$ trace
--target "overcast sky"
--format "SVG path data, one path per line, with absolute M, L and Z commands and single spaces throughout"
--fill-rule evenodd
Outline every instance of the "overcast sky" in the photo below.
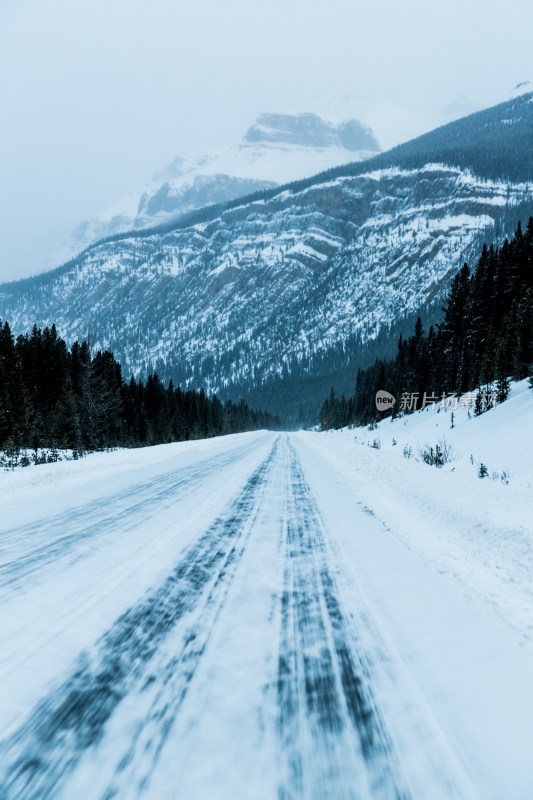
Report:
M 412 115 L 413 131 L 391 125 L 386 145 L 423 131 L 415 129 L 447 120 L 453 108 L 479 108 L 504 100 L 517 82 L 531 79 L 532 0 L 508 0 L 504 5 L 475 0 L 384 0 L 362 4 L 354 0 L 191 0 L 0 0 L 0 280 L 39 272 L 45 265 L 52 241 L 55 245 L 76 223 L 121 198 L 180 153 L 237 143 L 260 111 L 289 109 L 314 110 L 317 96 L 333 90 L 400 105 Z

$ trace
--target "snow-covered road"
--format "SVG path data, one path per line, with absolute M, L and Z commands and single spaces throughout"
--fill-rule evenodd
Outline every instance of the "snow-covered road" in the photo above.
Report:
M 0 793 L 2 800 L 33 798 L 176 798 L 216 800 L 378 798 L 530 798 L 533 794 L 533 702 L 529 685 L 533 669 L 532 649 L 516 645 L 504 630 L 394 537 L 330 469 L 312 434 L 272 434 L 263 432 L 185 445 L 168 445 L 136 463 L 108 470 L 115 453 L 100 456 L 103 471 L 47 486 L 16 487 L 3 498 L 0 525 Z

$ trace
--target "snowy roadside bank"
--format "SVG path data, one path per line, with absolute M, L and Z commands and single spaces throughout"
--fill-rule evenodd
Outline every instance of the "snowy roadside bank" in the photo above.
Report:
M 469 417 L 466 408 L 454 411 L 454 429 L 451 428 L 451 413 L 432 408 L 392 421 L 386 419 L 373 430 L 359 428 L 323 433 L 300 433 L 307 445 L 321 453 L 338 481 L 371 510 L 402 544 L 415 552 L 437 572 L 460 585 L 462 593 L 476 604 L 487 608 L 515 632 L 518 641 L 533 638 L 533 528 L 531 520 L 533 499 L 533 394 L 524 381 L 513 385 L 510 398 L 503 404 L 477 417 Z M 418 450 L 444 440 L 452 447 L 452 460 L 440 470 L 422 463 Z M 480 463 L 488 466 L 489 478 L 478 478 Z M 501 480 L 502 471 L 508 476 L 508 484 Z
M 137 448 L 120 448 L 110 451 L 90 453 L 76 460 L 66 459 L 52 463 L 32 465 L 28 467 L 18 467 L 12 471 L 0 471 L 0 505 L 23 499 L 48 497 L 56 492 L 62 494 L 67 490 L 86 488 L 94 482 L 106 481 L 112 477 L 120 479 L 121 474 L 125 475 L 129 484 L 131 471 L 138 470 L 141 475 L 150 465 L 156 468 L 159 464 L 163 470 L 186 455 L 200 458 L 205 454 L 214 454 L 220 452 L 226 452 L 233 447 L 240 447 L 244 437 L 261 436 L 261 432 L 253 432 L 246 434 L 235 434 L 207 439 L 194 440 Z

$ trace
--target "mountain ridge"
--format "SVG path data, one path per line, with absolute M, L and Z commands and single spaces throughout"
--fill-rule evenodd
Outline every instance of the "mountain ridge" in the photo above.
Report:
M 389 153 L 374 159 L 198 211 L 150 230 L 123 233 L 94 244 L 72 262 L 35 278 L 0 286 L 0 314 L 18 330 L 53 321 L 67 340 L 92 334 L 94 347 L 111 347 L 126 369 L 138 375 L 155 369 L 162 377 L 219 392 L 256 391 L 274 381 L 300 375 L 326 374 L 332 363 L 328 353 L 343 352 L 343 342 L 367 342 L 431 304 L 437 304 L 463 260 L 476 253 L 481 241 L 506 232 L 518 214 L 528 217 L 533 195 L 528 181 L 514 182 L 478 177 L 472 169 L 429 162 L 418 167 L 382 166 Z M 516 123 L 513 140 L 529 136 L 531 121 L 531 94 L 458 121 L 473 140 L 486 125 L 498 133 L 511 112 L 524 117 Z M 493 139 L 504 157 L 511 141 L 504 135 Z M 442 132 L 458 123 L 449 123 L 432 138 L 435 153 L 443 142 Z M 524 150 L 524 173 L 528 173 L 529 151 Z M 414 144 L 409 142 L 405 152 L 410 159 Z
M 133 228 L 115 233 L 92 242 L 75 255 L 56 267 L 26 278 L 0 283 L 0 287 L 5 286 L 11 287 L 52 274 L 76 263 L 78 259 L 94 247 L 135 236 L 144 237 L 172 231 L 187 225 L 194 224 L 194 220 L 203 221 L 211 219 L 224 211 L 263 199 L 270 199 L 285 191 L 294 192 L 305 188 L 309 185 L 317 185 L 341 177 L 352 177 L 365 172 L 383 168 L 398 166 L 397 156 L 421 143 L 431 142 L 435 135 L 451 130 L 455 130 L 456 126 L 480 119 L 485 115 L 498 113 L 505 107 L 513 108 L 518 101 L 524 108 L 524 99 L 530 106 L 527 123 L 527 130 L 521 135 L 521 142 L 527 144 L 527 162 L 533 179 L 533 87 L 532 89 L 488 109 L 478 111 L 460 119 L 445 124 L 408 142 L 396 146 L 385 152 L 361 162 L 349 162 L 317 173 L 309 177 L 292 181 L 264 190 L 253 192 L 223 203 L 211 204 L 158 224 L 138 229 Z M 526 88 L 532 85 L 525 81 Z M 446 166 L 454 165 L 443 161 Z M 437 155 L 436 147 L 432 154 Z M 473 168 L 466 164 L 467 169 Z M 428 158 L 431 153 L 425 153 Z
M 172 218 L 215 203 L 222 203 L 297 179 L 349 160 L 364 159 L 380 151 L 380 147 L 371 129 L 354 118 L 332 123 L 313 112 L 283 113 L 262 113 L 247 131 L 239 145 L 209 150 L 204 153 L 178 156 L 168 165 L 153 176 L 152 181 L 134 191 L 110 207 L 83 221 L 75 227 L 69 241 L 63 246 L 63 253 L 71 255 L 105 236 L 128 230 L 149 228 L 168 221 Z

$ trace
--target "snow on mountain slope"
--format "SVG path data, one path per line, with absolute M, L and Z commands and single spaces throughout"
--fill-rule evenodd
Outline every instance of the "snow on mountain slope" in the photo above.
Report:
M 164 377 L 201 383 L 218 390 L 233 382 L 252 386 L 287 369 L 293 360 L 305 361 L 357 333 L 370 338 L 383 326 L 437 298 L 469 249 L 482 236 L 491 239 L 493 225 L 527 194 L 527 186 L 480 180 L 463 170 L 430 164 L 420 170 L 388 169 L 322 183 L 229 209 L 202 222 L 143 237 L 135 236 L 92 247 L 75 262 L 27 283 L 0 286 L 0 317 L 9 320 L 17 333 L 37 325 L 54 324 L 68 340 L 90 334 L 95 347 L 110 346 L 123 364 L 126 374 L 152 366 Z
M 335 167 L 322 174 L 221 205 L 210 206 L 155 229 L 125 232 L 98 243 L 59 269 L 22 282 L 0 285 L 0 317 L 9 320 L 17 334 L 33 327 L 54 324 L 68 341 L 89 336 L 96 347 L 111 347 L 123 365 L 126 376 L 156 368 L 161 377 L 237 395 L 276 377 L 329 376 L 341 367 L 348 371 L 356 366 L 358 340 L 369 341 L 386 326 L 405 327 L 407 318 L 433 304 L 437 309 L 452 276 L 466 260 L 475 264 L 483 244 L 513 233 L 518 218 L 525 223 L 533 211 L 533 187 L 529 179 L 533 162 L 533 97 L 532 93 L 458 120 L 366 161 Z M 272 137 L 294 137 L 294 119 L 265 118 L 251 138 L 268 139 L 249 146 L 278 147 Z M 320 144 L 339 136 L 339 127 L 305 117 L 295 126 L 302 142 Z M 358 129 L 351 143 L 356 146 L 371 133 Z
M 100 213 L 77 226 L 61 254 L 63 260 L 80 251 L 92 242 L 116 232 L 150 226 L 211 203 L 221 203 L 269 187 L 312 175 L 334 166 L 367 158 L 380 151 L 380 147 L 370 128 L 356 120 L 344 118 L 338 122 L 332 123 L 313 113 L 261 114 L 247 132 L 240 145 L 208 151 L 204 154 L 179 156 L 164 169 L 155 174 L 152 182 Z

